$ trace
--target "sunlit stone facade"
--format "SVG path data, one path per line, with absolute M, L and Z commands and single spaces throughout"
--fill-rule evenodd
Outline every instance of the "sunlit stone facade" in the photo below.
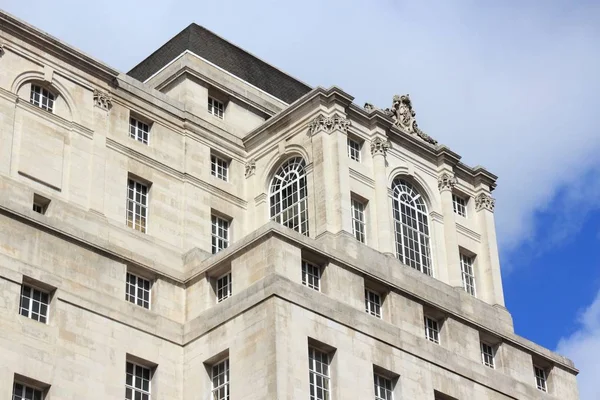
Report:
M 198 26 L 191 25 L 127 74 L 121 73 L 9 15 L 0 14 L 0 398 L 93 399 L 277 399 L 578 399 L 573 362 L 515 334 L 504 300 L 494 222 L 493 188 L 497 177 L 482 168 L 462 164 L 458 155 L 418 128 L 409 96 L 394 96 L 387 109 L 353 104 L 353 97 L 337 87 L 313 89 Z M 530 304 L 532 314 L 541 304 Z

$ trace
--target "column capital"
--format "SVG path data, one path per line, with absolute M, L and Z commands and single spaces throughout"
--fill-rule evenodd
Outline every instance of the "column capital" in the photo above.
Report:
M 449 190 L 451 191 L 457 183 L 457 179 L 453 176 L 455 175 L 445 172 L 438 177 L 438 188 L 440 192 L 441 192 Z
M 381 155 L 386 156 L 387 152 L 391 146 L 389 141 L 387 139 L 385 140 L 379 137 L 377 137 L 371 141 L 371 145 L 370 146 L 371 150 L 371 154 L 374 156 L 377 155 Z
M 248 178 L 254 174 L 256 170 L 256 163 L 255 159 L 250 159 L 245 165 L 245 177 Z
M 495 199 L 490 196 L 489 194 L 485 193 L 481 193 L 475 197 L 475 203 L 476 211 L 479 211 L 483 209 L 486 209 L 492 212 L 494 212 L 495 204 Z
M 321 131 L 325 132 L 329 134 L 338 129 L 343 132 L 347 133 L 348 128 L 351 124 L 350 120 L 343 116 L 336 114 L 332 115 L 334 116 L 327 117 L 323 115 L 319 115 L 308 124 L 309 129 L 308 133 L 310 137 Z
M 110 94 L 97 89 L 94 89 L 93 95 L 94 105 L 104 110 L 109 111 L 112 106 L 112 100 Z

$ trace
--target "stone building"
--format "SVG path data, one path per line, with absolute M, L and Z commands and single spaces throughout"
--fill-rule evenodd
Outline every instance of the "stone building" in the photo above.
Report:
M 494 221 L 494 175 L 483 168 L 466 166 L 454 152 L 417 128 L 410 96 L 394 96 L 389 109 L 355 105 L 353 97 L 337 87 L 314 89 L 193 23 L 125 75 L 5 12 L 0 15 L 0 399 L 31 399 L 153 399 L 157 400 L 370 399 L 579 399 L 573 362 L 515 334 L 509 312 L 505 309 Z

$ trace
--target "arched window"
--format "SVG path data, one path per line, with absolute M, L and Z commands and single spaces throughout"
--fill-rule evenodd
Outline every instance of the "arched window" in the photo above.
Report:
M 432 269 L 430 247 L 430 235 L 429 231 L 427 209 L 422 197 L 411 184 L 397 177 L 393 182 L 392 186 L 393 194 L 393 210 L 395 226 L 395 237 L 397 257 L 404 263 L 428 275 L 432 275 Z
M 305 161 L 300 157 L 295 157 L 286 161 L 278 170 L 272 180 L 270 187 L 270 215 L 271 219 L 308 236 L 308 215 L 307 190 L 305 168 Z

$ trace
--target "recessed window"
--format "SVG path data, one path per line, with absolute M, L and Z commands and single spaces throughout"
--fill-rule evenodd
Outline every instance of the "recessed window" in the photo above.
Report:
M 45 88 L 34 84 L 31 85 L 30 102 L 33 104 L 49 112 L 53 112 L 53 109 L 55 98 L 54 94 Z
M 48 317 L 49 304 L 50 294 L 44 291 L 24 284 L 23 283 L 21 291 L 20 312 L 22 316 L 44 323 L 47 323 Z
M 393 384 L 392 380 L 376 373 L 375 372 L 374 377 L 375 400 L 393 400 Z
M 43 400 L 44 394 L 42 390 L 17 382 L 14 382 L 13 389 L 13 395 L 12 400 Z
M 474 264 L 474 257 L 468 256 L 462 253 L 460 255 L 460 259 L 462 275 L 462 279 L 463 287 L 467 293 L 471 294 L 472 296 L 476 296 L 476 292 L 474 270 L 473 266 Z
M 40 195 L 36 194 L 34 194 L 33 199 L 33 208 L 32 206 L 33 211 L 41 214 L 45 214 L 50 203 L 50 200 Z
M 486 366 L 491 368 L 495 368 L 495 351 L 493 346 L 487 343 L 483 342 L 480 343 L 481 351 L 482 363 Z
M 125 400 L 151 400 L 151 369 L 131 362 L 126 362 L 126 391 Z
M 217 279 L 216 284 L 217 303 L 222 301 L 228 298 L 232 295 L 232 276 L 230 271 Z
M 354 237 L 363 244 L 366 240 L 366 231 L 365 208 L 365 204 L 361 202 L 356 199 L 351 199 L 352 225 Z
M 211 154 L 211 175 L 212 175 L 224 181 L 228 181 L 228 174 L 229 162 L 222 158 Z
M 547 374 L 545 369 L 539 367 L 534 365 L 534 370 L 536 382 L 536 388 L 544 392 L 547 392 Z
M 369 314 L 381 318 L 381 310 L 382 302 L 380 294 L 370 289 L 365 289 L 365 311 Z
M 331 396 L 329 362 L 329 355 L 326 353 L 309 346 L 309 384 L 310 400 L 329 400 Z
M 349 137 L 347 139 L 348 157 L 353 160 L 359 162 L 361 162 L 361 153 L 362 143 L 357 140 L 356 140 Z
M 463 198 L 455 194 L 452 194 L 452 198 L 454 213 L 463 217 L 467 217 L 467 201 Z
M 425 315 L 424 321 L 425 329 L 425 338 L 434 343 L 439 344 L 440 342 L 440 330 L 439 321 Z
M 306 286 L 315 290 L 320 291 L 320 286 L 321 268 L 318 266 L 307 261 L 302 260 L 302 283 Z
M 230 383 L 229 368 L 229 359 L 226 359 L 212 366 L 211 371 L 212 388 L 211 393 L 213 400 L 229 400 L 230 396 L 230 391 L 229 387 Z
M 145 144 L 149 144 L 149 131 L 150 129 L 148 124 L 130 116 L 130 138 L 134 139 Z
M 151 288 L 151 281 L 127 272 L 126 279 L 126 300 L 137 305 L 145 308 L 150 310 Z
M 212 254 L 215 254 L 221 250 L 227 248 L 229 244 L 229 221 L 216 215 L 211 215 L 212 235 Z
M 225 118 L 224 117 L 224 103 L 215 99 L 209 96 L 208 101 L 208 112 L 213 115 L 221 119 Z
M 127 226 L 146 234 L 147 227 L 148 209 L 148 185 L 145 184 L 130 178 L 128 182 L 127 220 Z

